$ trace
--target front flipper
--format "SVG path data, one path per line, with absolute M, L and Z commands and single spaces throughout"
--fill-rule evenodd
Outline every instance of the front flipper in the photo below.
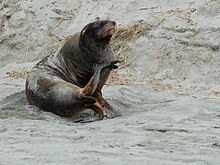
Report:
M 106 68 L 108 68 L 112 70 L 113 69 L 117 69 L 118 67 L 119 66 L 115 65 L 121 61 L 112 61 L 110 64 L 105 67 Z
M 99 68 L 99 70 L 98 68 L 92 77 L 84 88 L 82 92 L 82 96 L 91 96 L 93 94 L 97 87 L 99 82 L 101 70 L 103 68 Z
M 97 67 L 95 72 L 94 74 L 87 84 L 84 88 L 82 92 L 83 97 L 84 96 L 88 96 L 92 95 L 97 88 L 98 85 L 100 81 L 101 70 L 104 68 L 109 68 L 110 70 L 115 69 L 119 68 L 118 67 L 118 66 L 114 64 L 116 64 L 120 61 L 112 61 L 109 65 L 105 66 L 104 64 Z

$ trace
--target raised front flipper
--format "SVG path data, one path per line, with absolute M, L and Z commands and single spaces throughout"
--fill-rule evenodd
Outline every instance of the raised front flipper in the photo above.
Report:
M 117 69 L 118 67 L 118 66 L 114 64 L 116 64 L 120 61 L 112 61 L 110 64 L 106 65 L 102 64 L 104 65 L 99 65 L 96 69 L 95 73 L 94 74 L 87 84 L 84 88 L 82 92 L 82 95 L 85 96 L 91 96 L 97 88 L 100 81 L 100 78 L 102 69 L 103 69 L 107 68 L 111 70 L 113 69 Z M 103 81 L 102 79 L 101 81 Z
M 99 82 L 100 75 L 101 69 L 102 68 L 98 69 L 97 70 L 95 73 L 84 88 L 82 92 L 82 96 L 91 96 L 96 89 Z

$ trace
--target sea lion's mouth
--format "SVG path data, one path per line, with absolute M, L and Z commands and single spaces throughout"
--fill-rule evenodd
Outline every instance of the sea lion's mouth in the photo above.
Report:
M 103 30 L 102 34 L 101 34 L 100 38 L 105 38 L 110 36 L 111 37 L 115 32 L 116 30 L 114 26 L 113 28 L 111 28 Z
M 115 23 L 116 22 L 110 21 L 104 25 L 101 31 L 100 38 L 101 39 L 105 39 L 106 38 L 110 39 L 112 36 L 116 31 L 116 27 Z

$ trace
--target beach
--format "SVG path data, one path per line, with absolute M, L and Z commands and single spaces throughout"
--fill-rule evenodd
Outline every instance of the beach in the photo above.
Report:
M 104 1 L 98 0 L 52 1 L 32 0 L 25 1 L 19 0 L 12 1 L 2 0 L 0 4 L 0 127 L 0 164 L 104 164 L 111 164 L 142 165 L 148 164 L 175 165 L 193 165 L 220 164 L 220 35 L 220 0 L 183 1 L 155 0 Z M 90 21 L 108 19 L 116 21 L 118 30 L 110 43 L 117 59 L 121 61 L 118 69 L 112 72 L 103 90 L 103 97 L 116 109 L 123 114 L 119 117 L 86 123 L 75 122 L 79 119 L 71 118 L 63 118 L 49 112 L 45 112 L 32 105 L 28 104 L 25 94 L 25 82 L 27 74 L 36 63 L 44 57 L 57 51 L 71 35 L 79 31 Z M 87 118 L 93 115 L 89 110 L 79 117 Z

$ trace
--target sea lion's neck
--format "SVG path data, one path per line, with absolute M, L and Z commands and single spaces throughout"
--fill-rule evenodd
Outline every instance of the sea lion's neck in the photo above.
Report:
M 114 60 L 114 56 L 111 49 L 109 44 L 103 43 L 94 42 L 88 39 L 88 41 L 86 40 L 87 41 L 80 40 L 80 36 L 79 33 L 77 33 L 69 39 L 60 51 L 60 55 L 61 55 L 64 61 L 67 70 L 68 70 L 69 74 L 74 75 L 71 77 L 78 77 L 78 80 L 82 81 L 81 84 L 88 83 L 86 82 L 90 79 L 97 69 L 97 67 L 104 66 L 106 65 L 104 64 L 109 64 L 109 62 Z
M 81 48 L 81 52 L 84 54 L 85 60 L 86 61 L 88 61 L 90 63 L 103 63 L 106 59 L 106 57 L 109 51 L 111 51 L 110 46 L 102 47 L 100 47 L 97 45 L 93 47 L 93 49 L 90 47 L 85 47 Z
M 80 38 L 79 43 L 79 47 L 83 55 L 84 61 L 90 64 L 102 64 L 106 62 L 107 61 L 109 61 L 109 57 L 112 58 L 110 54 L 113 54 L 109 44 L 108 42 L 101 42 L 90 38 L 86 38 L 84 38 L 86 37 Z

